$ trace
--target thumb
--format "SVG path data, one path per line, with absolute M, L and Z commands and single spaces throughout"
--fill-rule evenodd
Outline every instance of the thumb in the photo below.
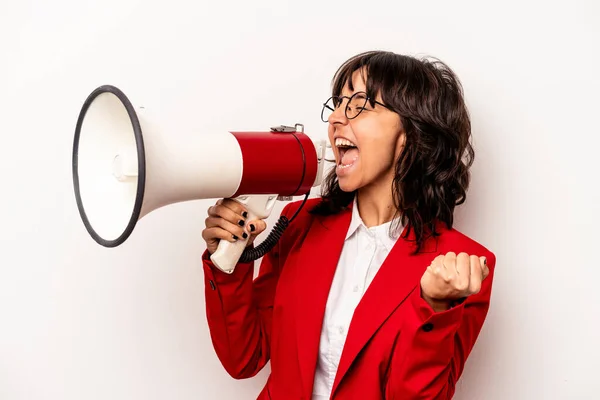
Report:
M 480 262 L 482 271 L 483 279 L 485 279 L 489 274 L 489 268 L 487 264 L 487 259 L 485 256 L 481 256 L 483 257 L 480 257 Z

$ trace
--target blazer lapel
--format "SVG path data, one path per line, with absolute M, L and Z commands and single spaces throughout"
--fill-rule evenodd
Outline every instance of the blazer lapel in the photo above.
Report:
M 307 398 L 311 397 L 318 355 L 321 330 L 328 296 L 335 272 L 345 240 L 345 236 L 351 220 L 351 210 L 349 209 L 325 218 L 318 216 L 313 219 L 310 233 L 301 245 L 302 257 L 298 259 L 301 264 L 297 266 L 295 287 L 297 287 L 296 298 L 298 355 L 302 381 Z
M 437 248 L 435 239 L 430 239 L 425 245 L 419 254 L 415 255 L 410 254 L 414 249 L 413 238 L 409 236 L 408 240 L 400 237 L 392 249 L 355 310 L 350 326 L 332 389 L 332 396 L 357 356 L 377 330 L 390 315 L 408 296 L 419 284 L 421 278 L 427 267 L 436 256 Z

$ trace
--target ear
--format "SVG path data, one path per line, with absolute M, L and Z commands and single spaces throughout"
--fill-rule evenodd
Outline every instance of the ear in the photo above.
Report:
M 398 133 L 398 135 L 396 143 L 396 158 L 398 158 L 402 153 L 405 147 L 406 143 L 406 134 L 402 128 Z

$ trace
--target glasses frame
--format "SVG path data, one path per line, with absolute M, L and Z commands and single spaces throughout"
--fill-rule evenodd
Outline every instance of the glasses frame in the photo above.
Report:
M 365 91 L 360 91 L 355 93 L 351 96 L 332 96 L 328 98 L 326 102 L 323 103 L 323 107 L 321 113 L 321 120 L 326 123 L 330 122 L 328 119 L 324 119 L 324 114 L 326 109 L 330 110 L 332 113 L 336 111 L 333 109 L 327 105 L 329 101 L 335 98 L 340 99 L 340 106 L 343 102 L 343 99 L 348 99 L 345 107 L 344 114 L 347 119 L 350 120 L 354 119 L 360 115 L 364 109 L 364 105 L 368 102 L 372 100 Z M 348 116 L 349 105 L 350 105 L 353 98 L 358 95 L 365 95 L 365 102 L 357 114 L 352 117 Z M 391 111 L 393 111 L 391 108 L 384 104 L 373 99 L 373 103 L 381 106 Z

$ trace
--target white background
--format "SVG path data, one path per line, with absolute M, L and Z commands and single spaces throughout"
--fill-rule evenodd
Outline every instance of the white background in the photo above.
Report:
M 319 120 L 320 106 L 328 96 L 331 77 L 342 61 L 363 50 L 380 49 L 415 55 L 433 55 L 450 64 L 462 79 L 472 116 L 476 159 L 468 201 L 457 213 L 457 227 L 495 252 L 498 262 L 491 311 L 459 385 L 456 399 L 517 400 L 548 399 L 597 399 L 600 392 L 600 267 L 598 263 L 600 63 L 600 7 L 596 1 L 322 1 L 227 1 L 55 0 L 1 0 L 0 5 L 0 246 L 0 400 L 253 399 L 263 386 L 269 367 L 252 380 L 234 381 L 223 371 L 211 347 L 205 316 L 200 258 L 205 246 L 200 235 L 210 200 L 193 201 L 162 208 L 142 220 L 126 244 L 114 249 L 101 248 L 87 234 L 76 210 L 71 177 L 71 150 L 76 118 L 85 97 L 97 86 L 107 83 L 120 87 L 136 105 L 142 105 L 171 127 L 169 134 L 180 141 L 203 132 L 252 129 L 263 130 L 278 124 L 304 123 L 309 136 L 325 136 L 327 127 Z

